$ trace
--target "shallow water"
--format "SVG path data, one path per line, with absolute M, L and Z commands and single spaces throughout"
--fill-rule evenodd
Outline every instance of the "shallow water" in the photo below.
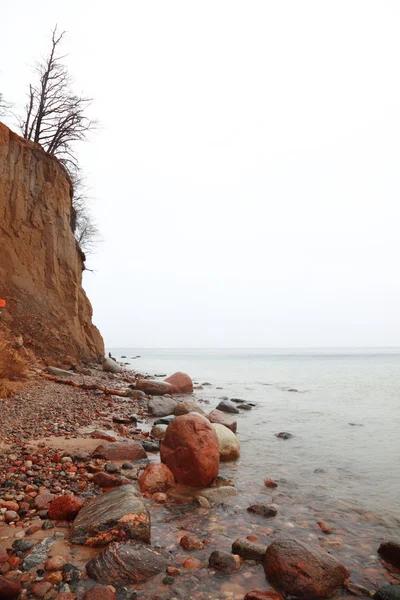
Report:
M 209 512 L 170 506 L 157 508 L 161 518 L 153 520 L 153 542 L 159 541 L 162 546 L 175 545 L 181 531 L 188 530 L 211 540 L 211 546 L 203 550 L 204 562 L 212 549 L 228 549 L 236 537 L 254 534 L 267 544 L 277 535 L 291 535 L 331 551 L 351 572 L 353 580 L 375 589 L 392 577 L 379 561 L 376 551 L 383 537 L 399 537 L 400 519 L 400 436 L 400 350 L 310 350 L 306 351 L 262 350 L 181 350 L 112 349 L 116 358 L 128 361 L 135 370 L 155 374 L 170 374 L 178 370 L 187 372 L 198 384 L 211 383 L 195 392 L 196 400 L 209 403 L 210 409 L 216 406 L 221 396 L 241 398 L 256 403 L 256 407 L 237 416 L 239 437 L 241 442 L 241 460 L 221 466 L 221 474 L 234 479 L 239 495 L 222 508 Z M 239 598 L 243 592 L 266 583 L 260 567 L 247 566 L 236 575 L 229 577 L 228 585 L 241 587 L 225 592 Z M 245 510 L 250 503 L 274 500 L 280 507 L 278 516 L 271 520 L 249 515 Z M 336 529 L 332 535 L 324 536 L 315 523 L 319 520 L 325 520 Z M 271 492 L 262 485 L 266 477 L 279 481 L 279 487 Z M 274 434 L 286 430 L 295 436 L 289 440 L 277 439 Z M 203 590 L 207 588 L 205 574 L 201 584 Z M 138 354 L 141 358 L 132 360 Z

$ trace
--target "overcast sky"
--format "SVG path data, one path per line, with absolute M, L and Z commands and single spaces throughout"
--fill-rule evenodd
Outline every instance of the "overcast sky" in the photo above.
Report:
M 1 0 L 0 91 L 18 107 L 23 105 L 33 62 L 46 53 L 53 24 L 68 31 L 63 47 L 77 89 L 94 98 L 92 114 L 100 120 L 103 128 L 80 148 L 81 161 L 91 188 L 92 206 L 104 240 L 87 264 L 96 272 L 85 274 L 84 284 L 94 308 L 94 319 L 109 346 L 190 347 L 355 346 L 400 345 L 400 109 L 400 3 L 396 0 L 179 0 L 103 1 Z

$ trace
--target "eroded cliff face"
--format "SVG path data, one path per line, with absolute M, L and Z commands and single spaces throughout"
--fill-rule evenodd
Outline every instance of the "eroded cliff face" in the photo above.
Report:
M 83 261 L 70 226 L 71 212 L 71 181 L 58 160 L 46 154 L 40 146 L 26 141 L 0 123 L 0 297 L 8 300 L 0 322 L 0 332 L 6 328 L 15 336 L 23 336 L 24 344 L 49 363 L 62 364 L 100 359 L 104 353 L 103 340 L 98 330 L 92 323 L 92 307 L 82 287 Z

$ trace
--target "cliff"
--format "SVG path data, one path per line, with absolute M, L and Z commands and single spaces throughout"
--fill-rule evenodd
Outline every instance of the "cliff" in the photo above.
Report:
M 57 159 L 45 153 L 39 145 L 26 141 L 0 123 L 0 298 L 5 298 L 7 303 L 0 321 L 0 332 L 8 330 L 14 336 L 23 336 L 24 344 L 49 363 L 67 366 L 82 361 L 98 360 L 104 355 L 104 345 L 100 333 L 92 323 L 92 308 L 82 286 L 83 256 L 76 243 L 71 227 L 71 182 L 66 172 Z

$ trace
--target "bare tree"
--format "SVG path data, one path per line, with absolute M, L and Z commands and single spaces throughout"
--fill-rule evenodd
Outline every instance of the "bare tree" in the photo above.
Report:
M 100 232 L 91 214 L 89 206 L 89 191 L 86 185 L 85 180 L 80 171 L 75 171 L 71 176 L 73 184 L 73 198 L 71 220 L 71 227 L 79 246 L 86 255 L 91 254 L 96 246 L 101 240 Z
M 2 93 L 0 93 L 0 116 L 6 115 L 12 105 L 4 100 L 4 97 Z

